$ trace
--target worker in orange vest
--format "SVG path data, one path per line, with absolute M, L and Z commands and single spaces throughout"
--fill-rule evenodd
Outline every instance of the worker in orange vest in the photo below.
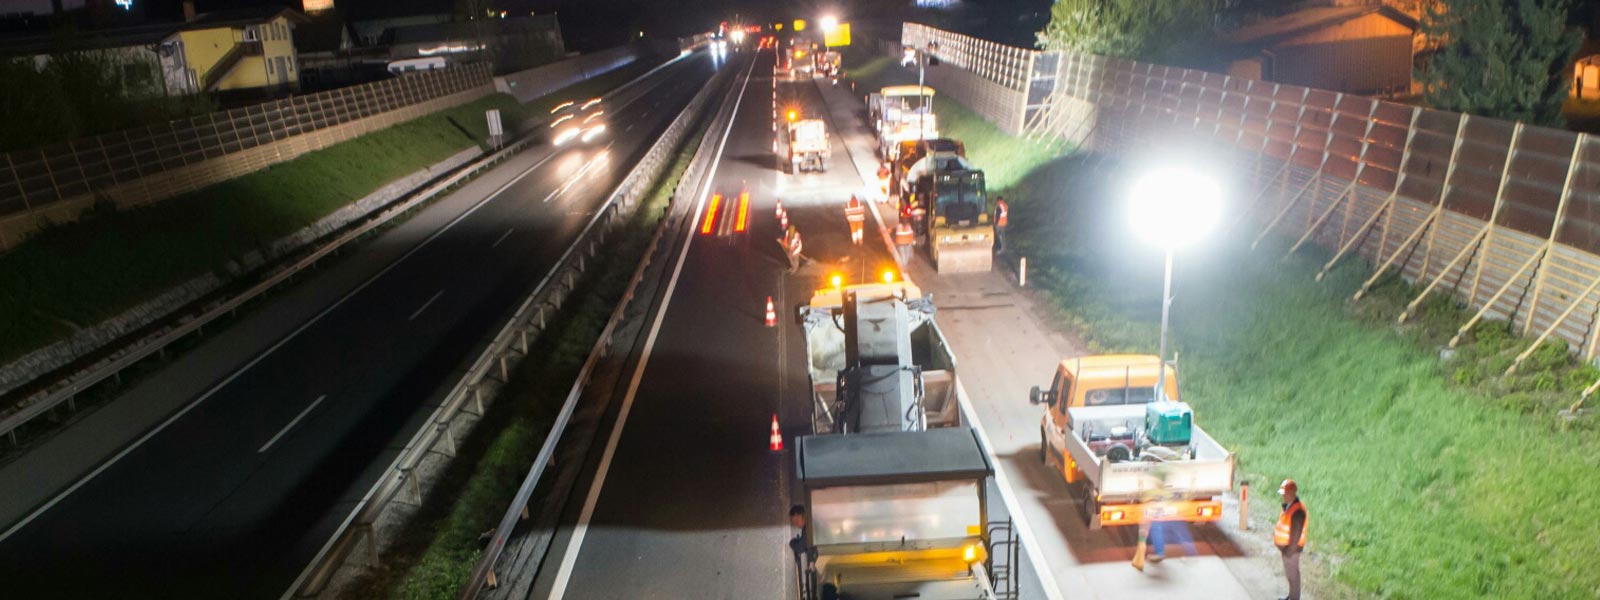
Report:
M 1306 543 L 1306 531 L 1308 523 L 1307 509 L 1299 499 L 1296 481 L 1289 479 L 1285 479 L 1277 492 L 1283 497 L 1283 509 L 1275 527 L 1273 540 L 1282 555 L 1284 570 L 1288 585 L 1288 594 L 1283 600 L 1300 600 L 1300 556 Z
M 910 262 L 912 249 L 915 242 L 915 234 L 910 223 L 907 219 L 902 218 L 896 223 L 894 234 L 894 241 L 897 251 L 902 263 Z
M 789 272 L 792 273 L 797 271 L 801 262 L 802 241 L 799 232 L 792 225 L 786 228 L 784 236 L 777 241 L 784 247 L 785 253 L 790 265 Z
M 851 240 L 853 244 L 860 245 L 863 240 L 864 219 L 865 211 L 864 207 L 855 194 L 851 194 L 845 209 L 846 218 L 849 224 L 851 235 Z
M 1008 205 L 1003 196 L 997 196 L 996 201 L 993 221 L 995 229 L 995 243 L 993 247 L 994 252 L 999 254 L 1003 249 L 1005 232 L 1008 224 Z

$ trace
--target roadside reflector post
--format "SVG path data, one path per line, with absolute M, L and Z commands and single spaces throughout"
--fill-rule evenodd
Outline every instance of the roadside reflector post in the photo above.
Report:
M 1238 526 L 1240 530 L 1249 530 L 1248 514 L 1249 484 L 1247 480 L 1246 482 L 1241 482 L 1239 510 L 1239 524 Z
M 1026 282 L 1027 266 L 1026 257 L 1021 257 L 1019 264 L 1019 287 L 1026 287 Z

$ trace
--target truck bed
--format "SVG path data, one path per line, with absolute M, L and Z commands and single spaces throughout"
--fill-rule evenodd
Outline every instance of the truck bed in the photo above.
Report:
M 1163 469 L 1166 475 L 1165 485 L 1186 499 L 1218 496 L 1230 490 L 1233 482 L 1234 456 L 1197 424 L 1192 427 L 1191 442 L 1195 449 L 1195 458 L 1160 462 L 1132 461 L 1113 463 L 1095 454 L 1081 436 L 1077 423 L 1106 418 L 1142 418 L 1145 409 L 1143 405 L 1069 408 L 1075 428 L 1066 438 L 1068 453 L 1104 503 L 1139 501 L 1142 491 L 1163 489 L 1163 482 L 1159 475 Z

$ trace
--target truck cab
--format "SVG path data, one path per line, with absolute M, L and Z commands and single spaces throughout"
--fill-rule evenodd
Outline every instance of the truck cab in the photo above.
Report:
M 1232 488 L 1234 456 L 1192 422 L 1192 414 L 1182 402 L 1176 367 L 1167 364 L 1163 394 L 1155 393 L 1163 363 L 1152 355 L 1104 355 L 1061 360 L 1047 389 L 1032 388 L 1029 402 L 1045 406 L 1040 428 L 1040 460 L 1060 475 L 1079 498 L 1086 523 L 1093 529 L 1106 525 L 1132 525 L 1149 518 L 1204 522 L 1221 519 L 1221 503 L 1215 497 Z

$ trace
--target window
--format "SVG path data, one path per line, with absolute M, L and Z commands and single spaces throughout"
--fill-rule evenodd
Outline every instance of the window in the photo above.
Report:
M 247 42 L 253 42 L 260 41 L 259 33 L 256 27 L 248 26 L 243 29 L 243 40 Z

